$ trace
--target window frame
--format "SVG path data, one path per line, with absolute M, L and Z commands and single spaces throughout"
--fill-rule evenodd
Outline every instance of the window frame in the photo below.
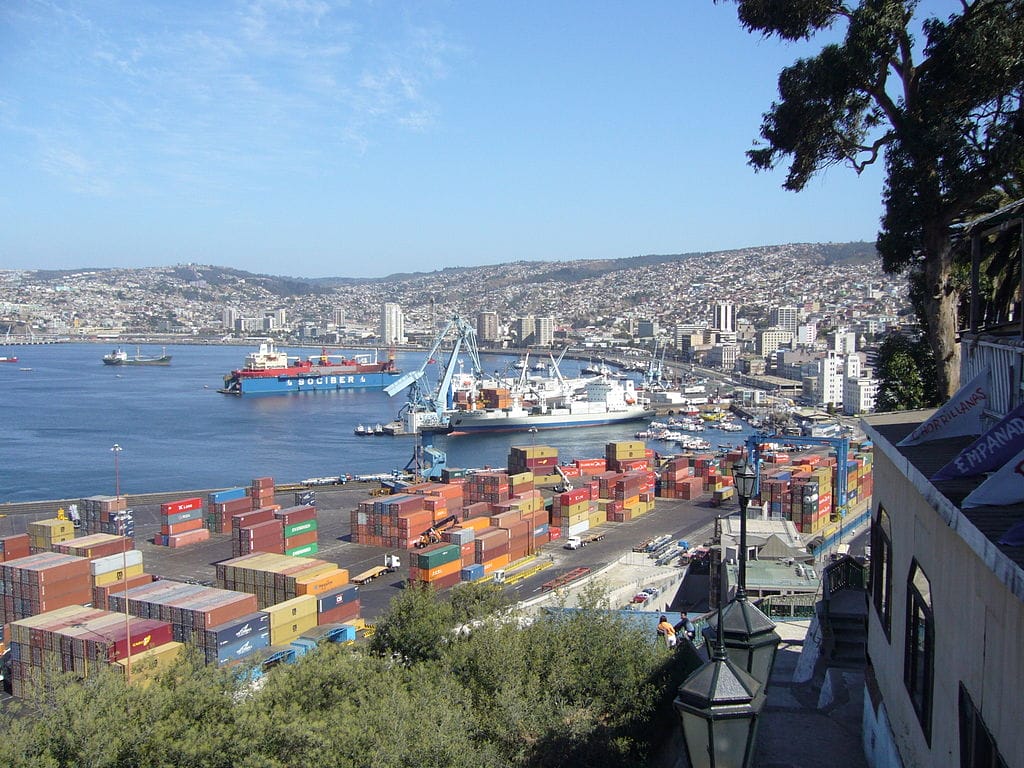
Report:
M 871 537 L 872 552 L 870 573 L 871 583 L 872 603 L 887 640 L 891 645 L 892 595 L 892 546 L 891 519 L 884 507 L 880 504 L 872 524 Z
M 959 682 L 958 710 L 960 755 L 960 768 L 1007 768 L 1007 764 L 1000 752 L 996 742 L 981 716 L 964 684 Z
M 908 573 L 904 664 L 904 682 L 909 698 L 923 731 L 927 744 L 931 745 L 931 726 L 934 695 L 935 621 L 932 605 L 930 580 L 915 558 Z M 918 583 L 918 575 L 927 583 L 928 594 L 924 595 Z

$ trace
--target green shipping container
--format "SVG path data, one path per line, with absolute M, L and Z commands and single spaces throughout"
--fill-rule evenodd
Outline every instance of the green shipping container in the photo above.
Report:
M 287 538 L 301 534 L 317 530 L 317 520 L 314 519 L 293 524 L 284 528 L 284 537 Z
M 318 553 L 318 543 L 313 543 L 311 544 L 305 545 L 286 550 L 284 554 L 287 555 L 297 557 L 304 557 Z
M 424 553 L 418 553 L 416 556 L 416 566 L 422 570 L 429 570 L 451 562 L 460 559 L 461 555 L 461 551 L 459 546 L 454 544 L 449 544 Z

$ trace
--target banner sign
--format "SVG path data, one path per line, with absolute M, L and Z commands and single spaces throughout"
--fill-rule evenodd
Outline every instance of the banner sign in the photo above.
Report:
M 983 506 L 1000 506 L 1021 503 L 1024 499 L 1024 449 L 1008 462 L 997 472 L 991 475 L 964 499 L 960 506 L 964 509 Z
M 944 405 L 927 420 L 916 428 L 905 438 L 896 445 L 900 447 L 909 446 L 944 438 L 967 435 L 978 435 L 982 434 L 981 416 L 988 399 L 988 387 L 989 369 L 986 368 L 970 382 L 964 386 Z
M 1013 457 L 1024 449 L 1024 403 L 1008 414 L 995 426 L 962 451 L 949 463 L 932 476 L 931 480 L 941 480 L 973 476 L 994 471 L 1002 467 Z

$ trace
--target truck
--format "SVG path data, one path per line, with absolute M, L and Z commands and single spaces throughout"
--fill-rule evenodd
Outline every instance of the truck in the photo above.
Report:
M 571 536 L 567 538 L 563 548 L 567 549 L 574 550 L 587 546 L 588 544 L 597 542 L 602 540 L 605 538 L 605 534 L 595 534 L 583 537 L 577 536 Z
M 401 566 L 401 561 L 399 555 L 386 554 L 384 557 L 383 565 L 374 566 L 367 570 L 360 573 L 351 579 L 352 583 L 359 585 L 365 584 L 384 574 L 397 571 Z

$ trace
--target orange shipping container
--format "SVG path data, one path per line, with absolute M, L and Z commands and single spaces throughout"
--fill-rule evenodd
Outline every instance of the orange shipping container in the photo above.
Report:
M 347 585 L 349 581 L 349 574 L 347 570 L 339 568 L 334 570 L 319 574 L 309 578 L 296 580 L 296 595 L 319 595 Z

